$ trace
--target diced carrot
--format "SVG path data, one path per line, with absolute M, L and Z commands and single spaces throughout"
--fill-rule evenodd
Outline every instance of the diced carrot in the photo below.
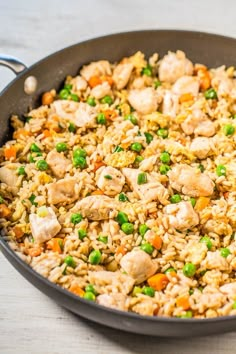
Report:
M 152 287 L 157 291 L 163 290 L 167 285 L 169 281 L 168 277 L 164 274 L 162 273 L 158 273 L 148 279 L 147 281 L 150 287 Z
M 177 297 L 176 301 L 176 305 L 179 307 L 181 307 L 185 310 L 188 310 L 190 308 L 189 297 L 188 295 L 183 295 L 178 297 Z
M 197 211 L 201 211 L 208 206 L 210 202 L 210 198 L 206 197 L 199 197 L 194 208 Z
M 96 162 L 95 162 L 93 171 L 96 172 L 100 167 L 105 166 L 107 165 L 102 161 L 98 161 Z
M 103 83 L 102 82 L 102 81 L 100 77 L 98 76 L 92 76 L 88 81 L 90 87 L 93 88 Z
M 120 146 L 124 149 L 128 148 L 130 146 L 130 142 L 126 142 L 128 143 L 121 143 Z
M 200 89 L 204 91 L 208 89 L 211 85 L 211 79 L 209 71 L 208 71 L 204 69 L 199 69 L 197 73 L 198 78 L 199 76 L 200 82 Z
M 184 93 L 186 94 L 182 94 L 179 98 L 179 102 L 182 103 L 186 102 L 191 101 L 194 99 L 193 95 L 190 93 Z
M 11 210 L 4 204 L 0 204 L 0 218 L 9 218 L 11 214 Z
M 83 297 L 85 293 L 83 289 L 76 284 L 73 285 L 72 284 L 68 290 L 73 293 L 77 295 L 78 296 Z
M 54 98 L 51 92 L 45 92 L 42 97 L 42 104 L 45 105 L 49 105 L 53 102 Z
M 43 129 L 43 134 L 45 138 L 50 137 L 52 136 L 51 132 L 47 129 L 45 129 L 44 131 Z
M 30 134 L 32 133 L 27 130 L 23 128 L 20 128 L 13 133 L 13 138 L 15 139 L 19 139 L 21 137 L 26 137 L 32 135 Z
M 223 193 L 224 198 L 227 199 L 229 195 L 229 192 L 224 192 L 226 193 Z
M 101 190 L 96 190 L 92 192 L 91 195 L 104 195 L 104 192 Z
M 194 67 L 194 73 L 197 74 L 199 70 L 205 70 L 206 72 L 207 68 L 205 65 L 196 63 Z
M 101 76 L 101 78 L 102 82 L 106 82 L 104 81 L 108 82 L 108 83 L 111 87 L 113 83 L 114 82 L 111 76 Z
M 32 257 L 36 257 L 40 255 L 41 255 L 42 251 L 43 250 L 39 247 L 33 247 L 35 248 L 31 248 L 28 250 L 28 254 Z
M 125 255 L 127 252 L 126 248 L 122 245 L 118 246 L 116 251 L 116 255 L 120 255 L 119 254 Z
M 16 239 L 20 239 L 24 234 L 23 230 L 21 228 L 17 226 L 16 225 L 13 229 L 13 231 L 15 235 Z
M 117 116 L 117 112 L 114 110 L 109 109 L 107 110 L 106 110 L 103 112 L 105 116 L 106 119 L 109 120 L 114 120 Z
M 4 153 L 5 158 L 8 160 L 12 159 L 14 160 L 16 159 L 16 155 L 17 151 L 15 147 L 13 146 L 9 146 L 11 147 L 5 148 Z
M 153 312 L 153 315 L 156 316 L 157 316 L 159 311 L 159 307 L 157 304 L 157 306 Z
M 53 238 L 47 242 L 47 249 L 51 249 L 54 252 L 58 252 L 60 255 L 62 252 L 63 239 L 59 238 Z
M 148 240 L 151 244 L 152 246 L 158 250 L 160 250 L 162 246 L 163 240 L 162 242 L 162 238 L 158 235 L 154 235 L 156 236 L 152 237 L 149 239 Z

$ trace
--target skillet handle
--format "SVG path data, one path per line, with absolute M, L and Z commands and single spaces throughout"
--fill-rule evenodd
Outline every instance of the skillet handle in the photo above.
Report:
M 0 66 L 2 65 L 7 67 L 9 68 L 17 75 L 24 71 L 27 67 L 21 61 L 14 57 L 2 54 L 0 54 Z

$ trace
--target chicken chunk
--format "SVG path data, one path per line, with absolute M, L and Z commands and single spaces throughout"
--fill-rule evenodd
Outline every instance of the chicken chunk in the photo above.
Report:
M 174 189 L 184 194 L 192 197 L 209 196 L 213 195 L 214 189 L 214 184 L 210 177 L 199 170 L 187 165 L 183 164 L 178 164 L 180 165 L 175 166 L 172 170 L 168 172 L 170 186 Z
M 221 292 L 226 295 L 230 298 L 235 299 L 236 291 L 236 282 L 231 282 L 233 283 L 228 283 L 221 286 L 220 289 Z
M 231 78 L 228 75 L 225 69 L 225 66 L 222 66 L 214 70 L 212 70 L 212 77 L 213 75 L 212 82 L 212 86 L 215 90 L 216 89 L 218 97 L 224 97 L 230 94 L 235 86 L 235 81 Z
M 75 89 L 78 91 L 82 91 L 86 90 L 87 86 L 87 82 L 86 81 L 83 77 L 79 76 L 78 76 L 74 79 L 75 81 Z
M 81 76 L 84 78 L 88 81 L 92 76 L 111 75 L 111 69 L 110 64 L 108 61 L 104 60 L 99 60 L 101 61 L 93 62 L 88 65 L 83 66 L 83 67 L 80 72 Z
M 107 307 L 116 309 L 124 311 L 127 311 L 128 309 L 126 305 L 125 304 L 126 300 L 126 296 L 122 294 L 102 294 L 97 296 L 96 301 L 99 305 L 102 305 Z
M 111 94 L 111 88 L 108 82 L 107 83 L 106 81 L 101 84 L 94 87 L 91 91 L 91 96 L 97 98 L 95 99 L 100 99 L 107 95 Z
M 145 171 L 151 171 L 153 170 L 155 165 L 158 158 L 158 156 L 157 155 L 153 155 L 151 156 L 146 158 L 141 162 L 139 166 L 140 170 Z
M 122 257 L 120 264 L 124 271 L 135 280 L 135 284 L 139 284 L 141 283 L 153 275 L 157 270 L 157 264 L 153 262 L 150 256 L 145 252 L 141 250 L 136 250 L 138 251 L 133 250 Z
M 170 52 L 161 60 L 159 68 L 159 78 L 160 80 L 165 82 L 174 83 L 176 80 L 184 75 L 192 75 L 193 73 L 193 66 L 192 62 L 188 59 L 186 58 L 185 53 L 181 51 L 177 51 L 176 53 Z
M 134 67 L 132 63 L 125 63 L 121 64 L 118 64 L 115 68 L 113 74 L 113 79 L 115 83 L 118 90 L 120 90 L 124 88 L 127 84 L 130 78 L 133 68 Z
M 190 146 L 190 150 L 196 157 L 200 159 L 204 159 L 210 154 L 211 150 L 211 141 L 209 138 L 205 137 L 196 137 L 192 142 Z
M 171 117 L 175 117 L 177 114 L 179 110 L 179 99 L 178 95 L 175 94 L 170 91 L 168 91 L 164 94 L 162 108 L 162 113 Z
M 76 179 L 74 178 L 65 178 L 67 179 L 62 179 L 56 182 L 52 183 L 51 183 L 46 186 L 48 191 L 48 202 L 51 204 L 56 204 L 63 203 L 67 204 L 71 203 L 77 199 L 78 197 L 78 193 L 76 189 Z
M 183 76 L 177 79 L 177 80 L 172 87 L 172 91 L 177 95 L 181 95 L 189 93 L 193 95 L 194 97 L 198 95 L 199 91 L 199 85 L 200 87 L 199 81 L 197 77 L 187 76 Z
M 225 271 L 229 269 L 229 265 L 226 259 L 227 258 L 225 258 L 221 256 L 220 251 L 218 251 L 218 250 L 214 252 L 208 251 L 206 257 L 202 263 L 202 267 L 203 267 L 206 269 L 217 269 L 221 271 Z
M 16 195 L 18 191 L 17 184 L 18 177 L 17 172 L 17 168 L 21 165 L 19 164 L 14 163 L 10 163 L 6 165 L 1 167 L 0 170 L 0 182 L 4 183 L 9 187 L 11 188 L 11 192 L 15 195 Z
M 148 202 L 155 200 L 159 200 L 161 204 L 166 204 L 166 201 L 168 197 L 168 192 L 164 186 L 151 174 L 146 173 L 147 177 L 147 183 L 139 185 L 138 182 L 138 175 L 143 172 L 140 169 L 124 168 L 123 167 L 122 172 L 126 178 L 127 181 L 131 188 L 139 197 L 139 198 Z
M 46 160 L 50 168 L 55 176 L 60 179 L 63 178 L 68 169 L 68 168 L 71 164 L 71 162 L 62 154 L 64 153 L 58 153 L 57 151 L 53 150 L 48 153 Z
M 158 96 L 156 92 L 153 88 L 149 87 L 148 88 L 144 88 L 140 90 L 135 90 L 137 89 L 130 90 L 128 97 L 128 100 L 132 107 L 139 112 L 143 114 L 147 114 L 156 111 L 158 106 Z
M 108 219 L 113 217 L 114 211 L 116 211 L 119 207 L 120 203 L 115 200 L 114 199 L 107 196 L 99 195 L 95 195 L 93 196 L 89 196 L 84 198 L 76 203 L 76 204 L 71 211 L 74 212 L 81 212 L 82 216 L 92 220 L 103 220 Z
M 121 172 L 117 169 L 110 166 L 106 166 L 108 167 L 103 167 L 99 168 L 96 174 L 96 183 L 99 188 L 107 195 L 112 196 L 114 196 L 120 193 L 125 183 L 125 179 Z
M 47 215 L 42 217 L 36 214 L 30 214 L 29 218 L 32 234 L 36 243 L 42 243 L 46 241 L 47 241 L 53 237 L 60 231 L 61 227 L 61 226 L 58 221 L 56 215 L 51 207 L 45 209 L 47 209 Z
M 119 292 L 125 295 L 126 295 L 130 292 L 133 287 L 134 283 L 134 279 L 130 276 L 126 274 L 124 274 L 119 271 L 114 272 L 101 270 L 102 271 L 97 271 L 89 272 L 88 278 L 90 283 L 94 285 L 99 293 L 114 292 Z
M 190 135 L 194 133 L 195 135 L 199 135 L 207 137 L 212 137 L 215 133 L 215 126 L 213 122 L 209 119 L 206 116 L 200 109 L 195 109 L 185 120 L 181 125 L 181 126 L 183 130 L 186 135 Z
M 89 105 L 83 102 L 77 102 L 65 100 L 58 100 L 53 102 L 51 106 L 52 110 L 52 114 L 53 112 L 55 113 L 60 117 L 64 119 L 68 120 L 72 122 L 78 127 L 93 127 L 95 123 L 95 119 L 97 115 L 97 113 L 96 108 L 92 107 Z
M 194 210 L 190 202 L 179 202 L 181 203 L 167 205 L 164 209 L 164 211 L 167 215 L 169 220 L 169 224 L 174 228 L 181 230 L 185 230 L 190 229 L 197 225 L 199 223 L 199 219 L 198 215 Z

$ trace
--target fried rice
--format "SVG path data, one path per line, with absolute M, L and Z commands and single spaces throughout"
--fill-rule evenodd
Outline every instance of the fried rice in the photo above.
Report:
M 42 106 L 25 113 L 24 117 L 12 116 L 11 121 L 14 131 L 13 138 L 0 149 L 0 215 L 1 235 L 16 253 L 37 272 L 67 290 L 90 301 L 120 310 L 134 312 L 141 315 L 206 318 L 227 315 L 236 315 L 236 245 L 235 241 L 236 221 L 236 120 L 236 84 L 234 67 L 210 69 L 201 64 L 193 64 L 182 51 L 168 53 L 160 60 L 156 52 L 146 61 L 144 54 L 139 52 L 114 64 L 104 59 L 83 66 L 76 77 L 67 77 L 62 89 L 57 93 L 54 89 L 42 95 Z

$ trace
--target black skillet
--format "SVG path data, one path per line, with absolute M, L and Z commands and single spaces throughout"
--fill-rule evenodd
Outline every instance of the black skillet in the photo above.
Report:
M 22 63 L 11 58 L 0 56 L 0 63 L 11 68 L 18 75 L 0 95 L 0 146 L 11 137 L 11 130 L 9 124 L 9 117 L 13 114 L 23 115 L 31 107 L 36 107 L 40 102 L 40 97 L 42 93 L 53 88 L 59 89 L 67 74 L 76 75 L 80 67 L 84 64 L 101 59 L 107 59 L 112 62 L 117 61 L 123 57 L 130 55 L 140 50 L 148 56 L 157 51 L 162 56 L 169 50 L 175 51 L 179 49 L 183 50 L 192 61 L 206 64 L 211 67 L 216 67 L 224 64 L 228 66 L 235 65 L 236 51 L 236 39 L 206 33 L 170 30 L 149 30 L 116 34 L 94 39 L 68 47 L 45 58 L 27 69 Z M 150 335 L 175 337 L 196 336 L 233 331 L 236 327 L 236 316 L 229 316 L 206 319 L 191 319 L 165 318 L 141 316 L 133 313 L 122 312 L 89 302 L 70 293 L 39 275 L 19 258 L 9 247 L 7 243 L 0 236 L 0 247 L 4 255 L 20 273 L 40 290 L 69 310 L 81 316 L 96 322 L 115 328 L 131 332 Z M 24 91 L 24 81 L 30 76 L 34 76 L 37 80 L 37 89 L 33 94 L 27 95 Z

